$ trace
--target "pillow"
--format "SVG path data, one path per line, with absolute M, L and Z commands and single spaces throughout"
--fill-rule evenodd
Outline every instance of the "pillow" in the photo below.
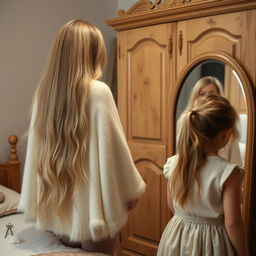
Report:
M 15 192 L 15 191 L 1 185 L 0 186 L 0 191 L 5 195 L 5 199 L 4 202 L 0 204 L 0 216 L 6 215 L 18 212 L 17 207 L 19 201 L 20 195 L 19 193 Z
M 97 253 L 83 252 L 48 252 L 50 253 L 45 253 L 33 255 L 31 256 L 109 256 L 109 255 L 101 253 Z

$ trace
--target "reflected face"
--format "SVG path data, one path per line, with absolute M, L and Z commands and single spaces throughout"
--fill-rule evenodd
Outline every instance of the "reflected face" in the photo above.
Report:
M 206 96 L 210 94 L 216 94 L 217 96 L 218 92 L 217 88 L 215 84 L 209 83 L 211 84 L 209 84 L 205 86 L 200 90 L 199 94 L 200 98 L 202 96 Z

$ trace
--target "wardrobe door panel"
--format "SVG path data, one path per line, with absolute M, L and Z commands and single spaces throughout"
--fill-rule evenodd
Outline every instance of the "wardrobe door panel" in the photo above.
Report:
M 118 86 L 119 98 L 118 106 L 122 122 L 133 158 L 139 171 L 147 185 L 146 191 L 139 202 L 135 210 L 130 213 L 128 223 L 122 232 L 121 237 L 122 255 L 156 255 L 158 244 L 160 240 L 161 234 L 170 217 L 170 212 L 167 208 L 166 197 L 166 181 L 162 174 L 162 169 L 166 159 L 166 120 L 167 92 L 170 86 L 172 71 L 170 74 L 169 69 L 172 62 L 171 46 L 173 33 L 172 25 L 168 24 L 154 26 L 124 31 L 119 34 L 119 82 Z
M 162 141 L 161 127 L 163 103 L 161 97 L 164 91 L 165 82 L 164 79 L 164 71 L 162 68 L 165 64 L 164 46 L 159 45 L 153 41 L 149 40 L 141 43 L 133 49 L 129 49 L 128 54 L 128 66 L 129 68 L 128 75 L 130 79 L 128 83 L 129 96 L 128 102 L 129 114 L 128 118 L 130 135 L 130 139 L 153 140 Z M 147 65 L 147 63 L 151 63 L 154 60 L 154 65 Z
M 245 11 L 241 13 L 242 21 L 241 19 L 242 27 L 242 46 L 243 46 L 241 50 L 241 62 L 244 68 L 247 72 L 254 85 L 255 89 L 256 87 L 256 46 L 255 48 L 256 40 L 256 30 L 255 26 L 256 22 L 256 9 L 251 10 Z
M 177 68 L 177 74 L 179 74 L 189 61 L 203 53 L 211 52 L 216 51 L 225 53 L 231 56 L 236 59 L 240 59 L 241 55 L 241 48 L 242 22 L 242 12 L 235 13 L 227 14 L 194 19 L 183 21 L 178 22 L 178 25 L 177 29 L 178 35 L 179 54 L 177 60 L 178 65 Z

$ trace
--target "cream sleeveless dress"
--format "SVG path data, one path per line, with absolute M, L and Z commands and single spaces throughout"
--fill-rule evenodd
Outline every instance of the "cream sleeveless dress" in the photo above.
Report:
M 223 215 L 224 213 L 222 199 L 222 188 L 224 183 L 237 165 L 230 163 L 218 156 L 209 156 L 206 163 L 200 173 L 201 191 L 199 195 L 197 183 L 195 181 L 193 192 L 189 194 L 189 199 L 184 209 L 179 206 L 177 202 L 173 201 L 173 205 L 175 213 L 174 215 L 167 225 L 162 235 L 157 254 L 157 256 L 230 256 L 235 255 L 234 249 L 233 249 L 224 226 Z M 178 156 L 177 155 L 168 159 L 168 160 L 164 167 L 164 176 L 169 179 L 177 163 Z

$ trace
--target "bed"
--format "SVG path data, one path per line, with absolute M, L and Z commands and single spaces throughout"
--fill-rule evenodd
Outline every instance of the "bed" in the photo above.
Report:
M 3 163 L 0 163 L 0 254 L 6 256 L 56 256 L 107 256 L 106 254 L 98 253 L 88 253 L 78 248 L 70 248 L 63 245 L 54 235 L 49 232 L 40 231 L 35 229 L 31 223 L 24 222 L 22 213 L 18 212 L 16 207 L 19 201 L 20 183 L 21 178 L 20 171 L 20 160 L 19 162 L 16 146 L 18 140 L 17 136 L 11 135 L 8 139 L 10 146 L 9 158 L 7 162 Z

